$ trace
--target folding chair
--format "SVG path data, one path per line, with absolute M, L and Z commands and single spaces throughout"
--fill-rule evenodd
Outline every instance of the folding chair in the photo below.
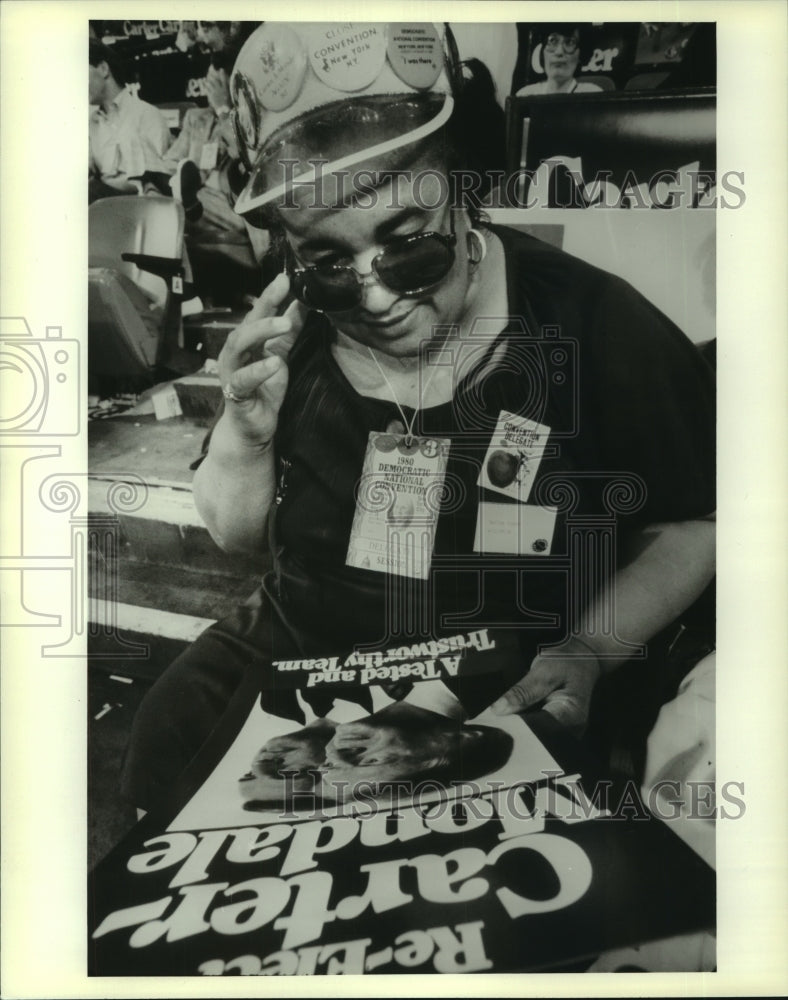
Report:
M 89 297 L 88 301 L 89 365 L 91 375 L 136 376 L 151 374 L 177 345 L 180 328 L 184 275 L 183 247 L 184 215 L 182 206 L 171 198 L 122 196 L 98 200 L 89 207 Z

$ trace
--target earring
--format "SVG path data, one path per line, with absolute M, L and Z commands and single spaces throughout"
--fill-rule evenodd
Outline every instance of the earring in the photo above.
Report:
M 471 228 L 467 234 L 469 260 L 472 265 L 477 266 L 483 261 L 487 253 L 487 246 L 485 238 L 479 229 Z M 478 256 L 474 256 L 471 251 L 471 236 L 475 236 L 479 244 Z

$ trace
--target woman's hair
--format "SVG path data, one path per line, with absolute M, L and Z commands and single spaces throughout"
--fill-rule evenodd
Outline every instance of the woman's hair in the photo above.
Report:
M 463 79 L 455 99 L 456 105 L 448 126 L 450 141 L 455 154 L 455 169 L 473 170 L 480 178 L 479 193 L 483 198 L 495 184 L 492 171 L 504 171 L 506 167 L 506 116 L 497 99 L 495 84 L 487 65 L 474 57 L 462 63 Z

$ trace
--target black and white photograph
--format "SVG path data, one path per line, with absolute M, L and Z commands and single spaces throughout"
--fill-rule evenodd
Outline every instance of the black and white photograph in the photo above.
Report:
M 132 3 L 9 5 L 15 45 L 27 33 L 40 74 L 64 72 L 63 95 L 38 82 L 18 129 L 3 128 L 3 156 L 39 155 L 31 182 L 2 171 L 7 232 L 25 230 L 27 253 L 17 260 L 5 241 L 0 330 L 3 476 L 4 820 L 12 824 L 3 862 L 15 896 L 4 901 L 8 996 L 41 996 L 44 971 L 19 968 L 47 891 L 44 816 L 64 815 L 57 910 L 45 943 L 62 959 L 47 971 L 67 996 L 168 996 L 177 983 L 208 991 L 224 977 L 285 977 L 279 989 L 332 990 L 325 976 L 343 975 L 359 996 L 416 984 L 432 993 L 596 994 L 779 994 L 788 981 L 780 940 L 785 929 L 785 805 L 773 801 L 785 749 L 784 636 L 772 624 L 784 593 L 784 407 L 766 424 L 784 378 L 784 238 L 785 94 L 761 100 L 755 84 L 785 79 L 785 24 L 775 3 L 731 4 L 650 4 L 433 4 L 362 8 L 239 4 L 172 4 L 172 15 Z M 4 114 L 20 92 L 21 59 L 5 43 Z M 20 789 L 35 760 L 48 771 L 46 804 Z M 21 893 L 17 856 L 32 850 L 35 888 Z M 180 14 L 237 14 L 238 20 L 184 20 Z

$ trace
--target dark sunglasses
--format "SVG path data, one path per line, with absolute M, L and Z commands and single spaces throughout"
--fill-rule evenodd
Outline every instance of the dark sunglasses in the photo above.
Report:
M 455 261 L 456 237 L 452 212 L 450 235 L 430 231 L 393 239 L 371 262 L 371 273 L 362 275 L 350 265 L 319 264 L 300 269 L 295 266 L 292 254 L 288 253 L 287 270 L 291 280 L 291 292 L 307 306 L 325 312 L 350 310 L 360 304 L 366 279 L 373 275 L 387 290 L 404 295 L 417 295 L 442 281 L 449 273 Z

